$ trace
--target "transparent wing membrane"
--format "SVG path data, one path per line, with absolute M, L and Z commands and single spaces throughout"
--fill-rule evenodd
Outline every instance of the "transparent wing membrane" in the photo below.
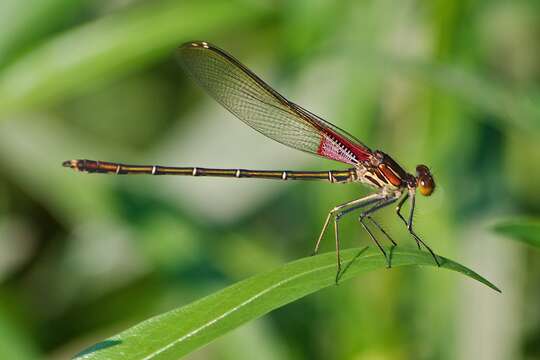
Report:
M 334 160 L 350 164 L 355 164 L 370 158 L 371 150 L 349 134 L 288 100 L 274 90 L 261 79 L 238 61 L 222 50 L 205 42 L 192 42 L 183 45 L 178 50 L 179 60 L 183 67 L 195 80 L 202 87 L 217 101 L 242 121 L 259 132 L 272 139 L 290 147 Z

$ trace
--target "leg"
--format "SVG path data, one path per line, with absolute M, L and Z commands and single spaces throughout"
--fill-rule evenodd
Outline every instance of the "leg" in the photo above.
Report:
M 373 194 L 362 198 L 334 207 L 328 214 L 324 224 L 321 232 L 317 241 L 312 255 L 316 255 L 318 252 L 320 244 L 329 224 L 331 217 L 337 217 L 337 221 L 343 215 L 349 212 L 357 209 L 363 207 L 367 206 L 382 199 L 384 195 L 378 194 Z
M 320 244 L 329 224 L 331 218 L 334 217 L 335 240 L 337 264 L 336 283 L 338 282 L 341 269 L 340 248 L 338 230 L 338 221 L 343 215 L 349 212 L 369 205 L 379 201 L 385 196 L 381 194 L 372 194 L 360 199 L 355 200 L 335 207 L 329 212 L 320 235 L 316 243 L 313 255 L 317 254 Z
M 409 224 L 412 220 L 412 215 L 414 211 L 413 206 L 414 208 L 414 198 L 412 201 L 413 205 L 411 208 L 411 212 L 409 222 L 402 216 L 401 212 L 400 212 L 402 207 L 405 202 L 409 197 L 409 193 L 407 192 L 402 198 L 399 202 L 396 208 L 396 212 L 399 217 L 404 223 L 407 227 L 409 230 Z M 419 241 L 415 238 L 418 249 L 422 249 Z
M 440 267 L 440 263 L 438 259 L 432 250 L 426 243 L 422 241 L 420 237 L 414 232 L 413 227 L 413 217 L 415 206 L 415 193 L 411 191 L 410 193 L 411 201 L 411 206 L 409 218 L 409 221 L 407 225 L 407 228 L 409 232 L 415 239 L 420 250 L 420 244 L 422 244 L 430 253 L 438 266 Z
M 334 219 L 335 239 L 336 256 L 337 260 L 337 269 L 335 278 L 335 282 L 337 285 L 339 278 L 339 276 L 341 272 L 341 263 L 340 250 L 340 246 L 338 234 L 338 218 L 337 215 Z
M 405 194 L 399 202 L 397 206 L 396 207 L 396 212 L 399 217 L 404 223 L 407 227 L 408 224 L 404 217 L 401 214 L 401 209 L 406 200 L 408 199 L 409 195 L 410 194 L 406 193 Z
M 392 242 L 395 246 L 395 243 L 381 227 L 372 219 L 371 219 L 370 215 L 379 210 L 391 204 L 397 200 L 396 196 L 391 196 L 393 197 L 388 198 L 364 212 L 359 218 L 361 224 L 367 232 L 370 237 L 376 244 L 380 250 L 383 254 L 387 261 L 388 267 L 390 267 L 390 263 L 387 255 L 384 249 L 368 227 L 365 222 L 365 218 L 370 218 L 371 221 L 376 224 L 376 225 Z
M 411 193 L 410 198 L 411 198 L 410 203 L 411 201 L 409 219 L 406 223 L 408 231 L 412 234 L 416 241 L 419 250 L 421 249 L 420 240 L 418 236 L 416 236 L 412 230 L 413 217 L 415 208 L 415 194 L 416 193 L 408 191 Z M 407 196 L 402 200 L 406 200 L 409 196 L 409 193 L 407 193 Z
M 366 218 L 367 218 L 381 231 L 392 244 L 393 246 L 397 246 L 397 244 L 392 238 L 384 229 L 379 223 L 374 220 L 371 216 L 367 216 Z

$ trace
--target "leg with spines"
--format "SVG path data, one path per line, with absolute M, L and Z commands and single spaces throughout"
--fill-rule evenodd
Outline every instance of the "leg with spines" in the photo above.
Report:
M 360 220 L 362 225 L 388 261 L 388 258 L 385 251 L 364 222 L 364 218 L 367 218 L 376 225 L 392 243 L 395 247 L 395 242 L 386 232 L 370 215 L 384 207 L 389 205 L 397 200 L 398 195 L 394 194 L 390 195 L 378 193 L 337 206 L 330 211 L 326 219 L 312 255 L 314 255 L 318 252 L 320 244 L 330 222 L 333 217 L 335 233 L 336 253 L 337 263 L 336 284 L 338 281 L 341 270 L 340 247 L 339 242 L 338 223 L 341 217 L 350 212 L 371 205 L 376 204 L 367 211 L 363 213 Z
M 359 220 L 361 224 L 366 231 L 370 237 L 376 244 L 380 250 L 383 254 L 387 262 L 388 267 L 390 267 L 390 260 L 387 255 L 385 250 L 371 231 L 365 222 L 366 218 L 370 219 L 381 231 L 384 235 L 388 237 L 393 244 L 393 245 L 397 245 L 382 228 L 376 221 L 371 218 L 371 214 L 387 206 L 388 206 L 396 201 L 398 197 L 394 195 L 385 199 L 384 199 L 360 215 Z
M 415 207 L 415 194 L 414 190 L 410 190 L 401 199 L 396 207 L 396 212 L 399 217 L 405 224 L 409 232 L 413 237 L 417 243 L 418 249 L 421 249 L 422 244 L 430 253 L 438 266 L 440 267 L 440 263 L 438 259 L 430 247 L 414 232 L 413 227 L 413 219 Z M 407 222 L 400 212 L 403 205 L 408 198 L 411 198 L 410 203 L 411 203 L 410 208 L 409 219 Z
M 344 215 L 350 212 L 369 205 L 376 203 L 385 198 L 385 195 L 377 193 L 369 195 L 363 198 L 357 199 L 344 204 L 339 205 L 333 208 L 328 214 L 314 249 L 312 255 L 316 255 L 319 250 L 320 244 L 332 217 L 334 222 L 334 230 L 336 250 L 337 265 L 336 280 L 336 285 L 338 281 L 341 269 L 340 248 L 338 226 L 339 219 Z

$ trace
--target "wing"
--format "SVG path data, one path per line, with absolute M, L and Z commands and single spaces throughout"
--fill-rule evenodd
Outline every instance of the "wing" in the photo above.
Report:
M 178 50 L 179 61 L 183 67 L 195 80 L 202 87 L 217 101 L 237 117 L 248 125 L 264 135 L 287 146 L 344 163 L 355 164 L 370 159 L 372 151 L 353 136 L 288 100 L 274 90 L 261 79 L 233 57 L 222 50 L 206 42 L 190 42 L 181 46 Z

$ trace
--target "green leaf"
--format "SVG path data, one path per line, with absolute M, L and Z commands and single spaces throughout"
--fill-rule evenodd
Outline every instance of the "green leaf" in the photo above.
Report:
M 78 355 L 77 359 L 176 359 L 204 345 L 239 326 L 284 305 L 316 291 L 335 284 L 336 262 L 334 253 L 328 253 L 317 256 L 304 258 L 284 265 L 272 271 L 241 281 L 218 292 L 187 305 L 147 320 L 123 332 L 85 350 Z M 369 271 L 386 268 L 386 261 L 377 248 L 362 248 L 342 251 L 342 261 L 343 269 L 340 282 Z M 392 266 L 422 265 L 437 266 L 429 253 L 417 250 L 397 247 L 389 250 Z M 453 261 L 440 257 L 441 267 L 462 273 L 500 292 L 497 287 L 473 271 Z
M 540 123 L 538 119 L 540 115 L 540 107 L 537 102 L 539 94 L 532 92 L 518 92 L 510 90 L 503 84 L 498 84 L 472 71 L 459 66 L 454 66 L 442 64 L 415 63 L 399 60 L 394 65 L 399 69 L 427 82 L 427 83 L 483 110 L 498 115 L 501 119 L 489 119 L 504 127 L 509 126 L 518 127 L 525 131 L 536 133 L 540 132 Z
M 509 126 L 519 128 L 532 134 L 538 134 L 540 130 L 540 123 L 538 119 L 540 115 L 540 95 L 537 91 L 520 92 L 511 90 L 504 84 L 489 79 L 473 69 L 468 69 L 463 66 L 454 65 L 410 59 L 375 50 L 369 51 L 364 51 L 360 54 L 355 54 L 355 58 L 364 63 L 372 71 L 377 71 L 386 73 L 392 71 L 401 76 L 405 75 L 416 81 L 420 81 L 449 94 L 484 111 L 498 115 L 488 119 L 504 129 Z
M 242 24 L 258 19 L 256 7 L 248 5 L 244 2 L 200 1 L 185 2 L 181 1 L 166 1 L 138 7 L 106 17 L 66 32 L 52 39 L 21 58 L 11 66 L 5 68 L 0 75 L 0 115 L 52 103 L 133 71 L 163 56 L 172 56 L 174 48 L 184 42 L 194 38 L 206 37 L 228 27 L 241 28 Z
M 514 239 L 535 247 L 540 248 L 540 219 L 523 218 L 521 219 L 517 219 L 507 220 L 499 223 L 495 225 L 494 229 L 501 234 L 506 235 Z
M 3 0 L 0 4 L 0 19 L 3 29 L 0 33 L 0 68 L 14 58 L 21 52 L 25 50 L 52 31 L 56 30 L 71 19 L 74 13 L 83 6 L 85 1 L 79 0 L 28 0 L 23 2 L 18 0 Z
M 0 312 L 0 359 L 16 359 L 27 360 L 39 358 L 39 351 L 36 346 L 29 331 L 24 331 L 21 325 L 14 321 L 13 312 L 13 306 L 10 306 L 8 302 L 2 301 Z M 2 292 L 2 296 L 7 293 Z

